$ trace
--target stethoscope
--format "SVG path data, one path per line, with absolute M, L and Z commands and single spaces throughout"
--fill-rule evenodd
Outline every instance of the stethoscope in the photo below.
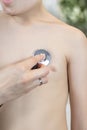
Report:
M 44 54 L 45 55 L 45 59 L 36 64 L 32 69 L 37 69 L 38 67 L 39 69 L 38 64 L 42 64 L 47 66 L 48 65 L 51 63 L 51 59 L 52 59 L 51 55 L 47 50 L 43 49 L 39 49 L 35 51 L 34 51 L 33 55 L 35 56 L 40 54 Z

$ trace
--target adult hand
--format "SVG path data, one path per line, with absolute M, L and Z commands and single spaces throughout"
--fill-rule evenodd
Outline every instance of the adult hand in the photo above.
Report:
M 8 67 L 3 68 L 0 72 L 0 104 L 2 104 L 17 98 L 29 92 L 33 89 L 42 84 L 46 84 L 48 81 L 47 75 L 49 74 L 50 70 L 54 70 L 52 69 L 54 68 L 42 65 L 38 66 L 40 67 L 36 69 L 32 69 L 37 63 L 45 58 L 44 55 L 39 55 L 31 57 L 19 62 L 13 64 L 8 66 Z

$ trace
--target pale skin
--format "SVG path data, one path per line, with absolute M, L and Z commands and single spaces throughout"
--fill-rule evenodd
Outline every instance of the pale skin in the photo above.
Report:
M 37 64 L 37 62 L 41 61 L 41 59 L 44 59 L 44 55 L 38 55 L 34 57 L 34 56 L 28 58 L 17 63 L 15 63 L 5 66 L 4 67 L 0 69 L 0 102 L 1 106 L 5 106 L 4 105 L 4 104 L 17 98 L 24 95 L 24 94 L 28 93 L 32 90 L 38 86 L 40 86 L 39 78 L 41 78 L 43 84 L 46 84 L 48 81 L 47 75 L 49 74 L 50 70 L 54 71 L 54 68 L 51 66 L 47 67 L 43 65 L 39 64 L 40 67 L 38 69 L 32 70 L 32 67 Z M 4 107 L 0 107 L 2 108 Z
M 86 101 L 87 97 L 87 40 L 85 36 L 82 32 L 77 29 L 70 26 L 57 19 L 46 11 L 42 4 L 40 0 L 28 0 L 27 2 L 24 0 L 13 0 L 11 6 L 3 5 L 3 1 L 1 1 L 4 9 L 6 13 L 1 13 L 0 20 L 0 41 L 1 45 L 0 52 L 1 53 L 0 58 L 0 67 L 9 66 L 32 55 L 33 51 L 37 49 L 45 49 L 50 52 L 52 56 L 52 60 L 51 65 L 55 67 L 55 73 L 51 72 L 48 76 L 48 83 L 43 85 L 42 87 L 37 87 L 30 92 L 21 97 L 11 101 L 4 104 L 5 108 L 0 114 L 0 126 L 1 130 L 67 130 L 66 117 L 65 113 L 68 96 L 68 93 L 70 98 L 71 112 L 71 130 L 87 130 L 87 105 Z M 46 70 L 47 71 L 50 69 Z

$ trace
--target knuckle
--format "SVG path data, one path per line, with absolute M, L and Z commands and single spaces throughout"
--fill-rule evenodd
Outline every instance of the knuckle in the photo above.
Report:
M 35 76 L 31 73 L 27 72 L 26 75 L 25 73 L 23 77 L 22 75 L 22 83 L 25 84 L 33 82 L 33 77 Z
M 48 78 L 46 78 L 45 81 L 48 82 Z
M 48 75 L 49 74 L 49 70 L 47 68 L 44 72 L 44 76 Z
M 42 79 L 42 80 L 44 84 L 48 83 L 48 78 L 46 77 Z
M 27 79 L 25 78 L 22 79 L 22 84 L 25 85 L 27 84 Z
M 44 67 L 45 71 L 45 72 L 49 72 L 49 68 L 48 67 Z
M 44 84 L 48 83 L 48 80 L 46 80 L 45 79 Z
M 26 84 L 28 80 L 26 76 L 25 75 L 21 77 L 23 78 L 21 80 L 23 85 L 24 84 L 25 85 Z

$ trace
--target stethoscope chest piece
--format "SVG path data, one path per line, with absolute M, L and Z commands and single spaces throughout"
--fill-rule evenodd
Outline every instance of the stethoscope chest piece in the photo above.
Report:
M 45 59 L 39 62 L 40 63 L 47 66 L 48 65 L 50 64 L 51 60 L 51 55 L 47 50 L 41 49 L 39 49 L 34 52 L 34 56 L 37 55 L 41 54 L 45 54 Z

